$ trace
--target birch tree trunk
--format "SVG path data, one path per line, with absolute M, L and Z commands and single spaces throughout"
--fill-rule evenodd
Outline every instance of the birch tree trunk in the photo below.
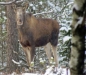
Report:
M 72 35 L 71 46 L 72 44 L 71 49 L 71 56 L 69 64 L 70 66 L 71 75 L 84 75 L 83 70 L 84 70 L 84 66 L 85 52 L 85 33 L 86 29 L 85 31 L 86 21 L 86 0 L 74 0 L 73 14 L 73 18 L 71 26 L 72 28 Z

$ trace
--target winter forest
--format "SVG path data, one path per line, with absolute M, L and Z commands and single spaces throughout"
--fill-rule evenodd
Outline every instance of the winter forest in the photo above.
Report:
M 21 4 L 22 6 L 25 2 L 28 3 L 28 6 L 25 12 L 33 14 L 36 18 L 47 18 L 55 20 L 59 23 L 60 28 L 59 29 L 58 39 L 57 52 L 59 63 L 58 67 L 55 66 L 55 64 L 53 56 L 52 55 L 51 60 L 50 64 L 49 61 L 45 52 L 44 47 L 45 46 L 40 47 L 36 47 L 35 50 L 34 61 L 31 62 L 30 67 L 28 67 L 26 56 L 26 55 L 23 49 L 21 44 L 20 44 L 17 27 L 16 22 L 15 10 L 13 8 L 13 4 L 15 4 L 15 2 L 11 3 L 12 1 L 16 1 L 14 0 L 0 0 L 0 75 L 85 75 L 86 73 L 86 53 L 85 48 L 84 49 L 84 55 L 82 56 L 84 61 L 84 66 L 83 73 L 85 74 L 77 74 L 79 73 L 74 74 L 70 74 L 70 68 L 69 63 L 71 55 L 71 39 L 73 35 L 72 34 L 72 28 L 71 28 L 73 9 L 74 0 L 15 0 L 18 1 L 22 1 Z M 86 41 L 85 42 L 86 37 L 84 40 L 84 47 L 85 47 Z M 84 0 L 79 0 L 81 1 L 85 1 L 85 7 L 86 5 L 86 1 Z M 86 16 L 85 18 L 85 22 L 84 26 L 86 23 Z M 73 54 L 77 55 L 76 52 Z M 85 14 L 86 12 L 86 7 L 85 9 Z M 77 60 L 76 64 L 78 62 Z M 8 2 L 7 4 L 5 3 Z M 78 33 L 80 33 L 79 31 Z M 84 33 L 85 35 L 85 32 Z M 79 69 L 79 66 L 78 67 Z

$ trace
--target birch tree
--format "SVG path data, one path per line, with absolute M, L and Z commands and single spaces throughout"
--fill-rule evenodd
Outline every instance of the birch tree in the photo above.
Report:
M 86 21 L 86 0 L 78 0 L 80 1 L 76 0 L 74 2 L 73 13 L 73 17 L 71 26 L 72 28 L 72 34 L 71 45 L 72 43 L 71 52 L 71 56 L 69 64 L 70 66 L 71 75 L 85 75 L 83 74 L 84 66 L 85 52 L 85 33 L 86 29 L 85 31 Z

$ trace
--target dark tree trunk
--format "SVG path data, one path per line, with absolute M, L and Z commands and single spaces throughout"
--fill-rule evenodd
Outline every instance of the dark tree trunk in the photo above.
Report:
M 18 65 L 16 65 L 15 62 L 14 64 L 12 60 L 17 61 L 18 63 L 19 59 L 18 55 L 19 47 L 18 40 L 17 31 L 15 18 L 15 14 L 11 5 L 8 5 L 7 8 L 7 19 L 8 17 L 7 22 L 7 71 L 8 73 L 12 73 L 12 72 L 17 70 L 18 69 Z M 9 1 L 11 0 L 7 0 Z

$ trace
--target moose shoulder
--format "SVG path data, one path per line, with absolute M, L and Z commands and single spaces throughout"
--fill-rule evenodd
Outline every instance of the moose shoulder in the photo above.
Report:
M 30 65 L 30 64 L 33 59 L 35 52 L 35 47 L 38 47 L 48 45 L 46 48 L 45 50 L 49 60 L 50 61 L 51 56 L 50 49 L 50 45 L 51 44 L 52 46 L 53 55 L 54 57 L 54 62 L 55 60 L 56 64 L 58 64 L 57 61 L 57 51 L 56 53 L 57 49 L 56 50 L 57 46 L 58 40 L 59 29 L 59 25 L 57 21 L 51 19 L 39 18 L 34 17 L 32 14 L 26 13 L 25 12 L 22 8 L 23 7 L 21 7 L 17 9 L 16 12 L 16 18 L 18 31 L 19 35 L 19 39 L 22 46 L 25 52 L 27 57 L 27 61 L 29 65 Z M 50 44 L 47 44 L 48 43 L 49 43 L 51 43 Z

